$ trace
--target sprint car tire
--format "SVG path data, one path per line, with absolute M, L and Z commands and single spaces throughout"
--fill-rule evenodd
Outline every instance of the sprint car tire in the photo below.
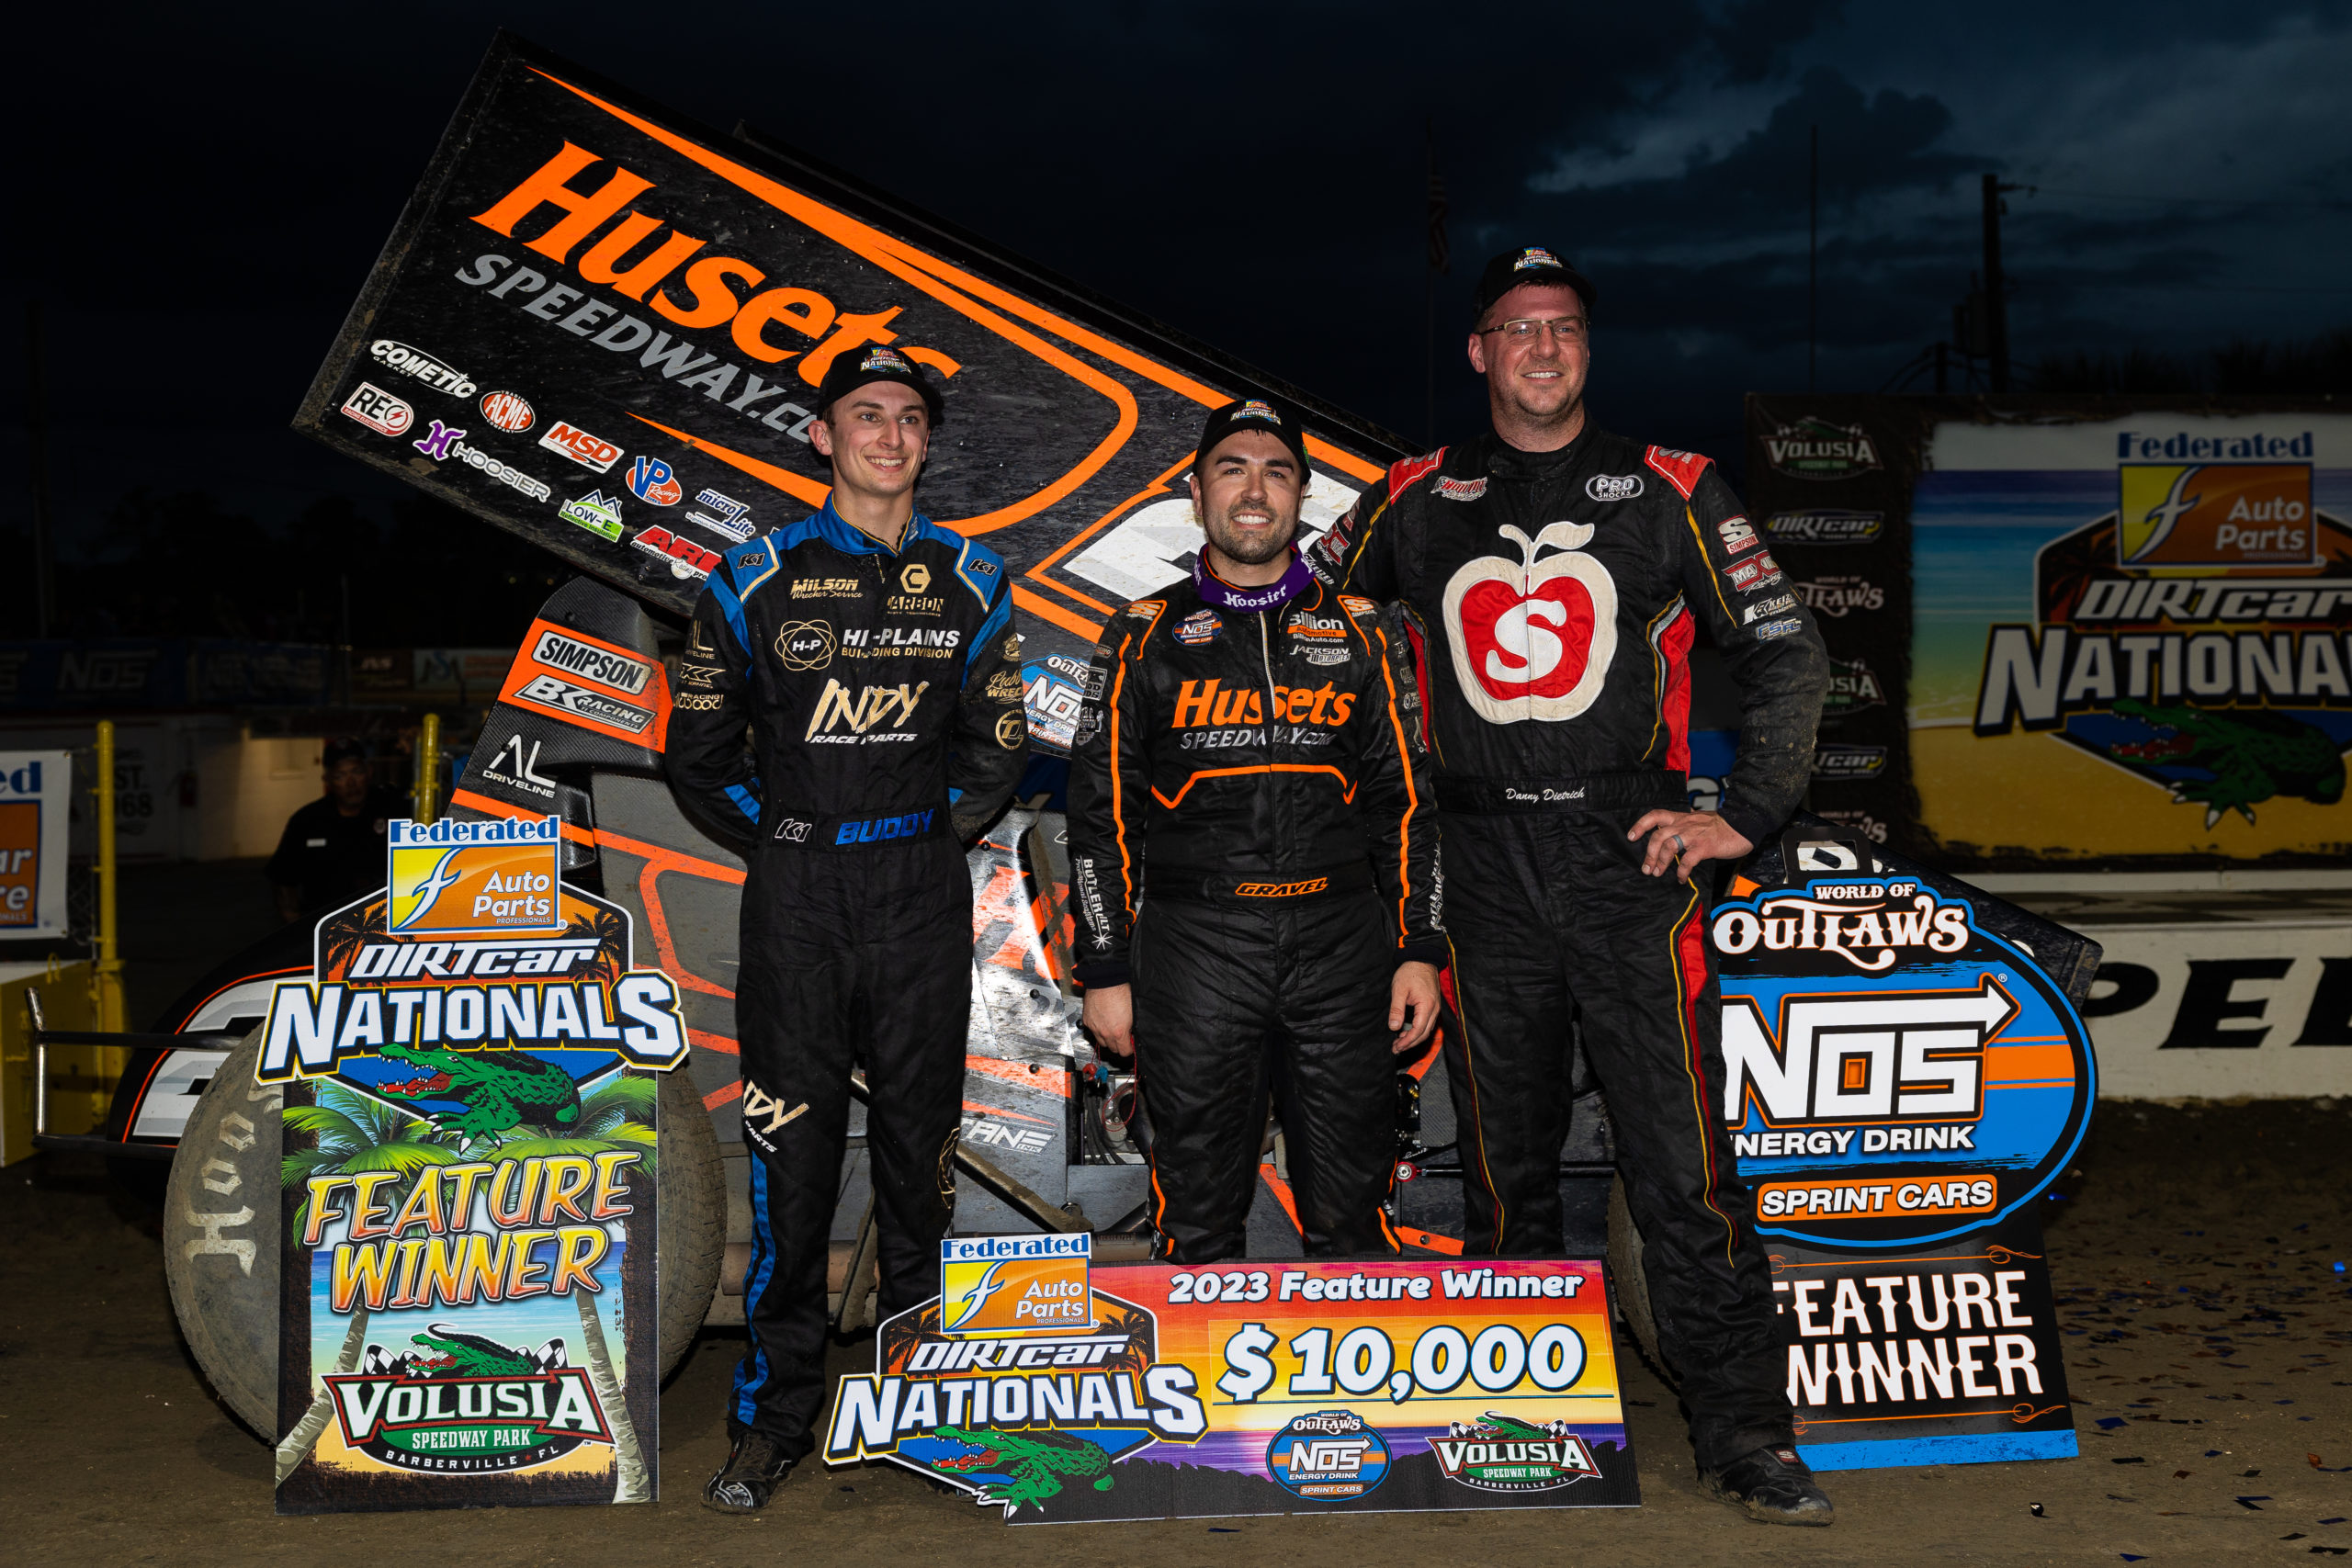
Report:
M 1671 1389 L 1679 1389 L 1679 1378 L 1660 1352 L 1648 1283 L 1645 1270 L 1645 1243 L 1628 1208 L 1622 1177 L 1611 1183 L 1607 1223 L 1607 1270 L 1616 1315 L 1630 1333 L 1645 1363 Z
M 279 1089 L 253 1082 L 258 1031 L 234 1051 L 198 1100 L 170 1169 L 162 1234 L 169 1293 L 189 1350 L 223 1404 L 265 1442 L 277 1440 L 279 1293 Z M 684 1357 L 712 1297 L 724 1248 L 725 1200 L 719 1152 L 709 1118 L 685 1071 L 662 1075 L 657 1176 L 660 1363 L 665 1377 Z

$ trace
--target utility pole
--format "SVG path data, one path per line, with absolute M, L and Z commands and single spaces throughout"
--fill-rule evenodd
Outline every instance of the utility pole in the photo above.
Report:
M 2010 365 L 2004 276 L 2002 268 L 2000 222 L 2003 208 L 2002 192 L 2018 187 L 2003 185 L 1996 173 L 1983 175 L 1983 235 L 1986 335 L 1990 367 L 1990 383 L 1993 392 L 2001 393 L 2010 390 Z
M 34 637 L 49 638 L 59 618 L 55 586 L 53 537 L 46 456 L 46 412 L 43 346 L 40 301 L 27 301 L 28 393 L 29 476 L 33 507 Z
M 1810 128 L 1809 163 L 1808 276 L 1808 367 L 1807 388 L 1809 392 L 1815 390 L 1817 375 L 1817 299 L 1818 164 L 1818 123 Z

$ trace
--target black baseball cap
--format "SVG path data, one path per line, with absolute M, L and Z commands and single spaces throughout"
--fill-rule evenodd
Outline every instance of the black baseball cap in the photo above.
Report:
M 345 736 L 334 738 L 326 742 L 322 749 L 322 771 L 331 772 L 343 761 L 352 760 L 368 761 L 368 750 L 365 744 L 356 737 Z
M 1210 412 L 1195 452 L 1194 469 L 1196 473 L 1214 448 L 1233 434 L 1254 430 L 1273 435 L 1291 450 L 1300 465 L 1302 484 L 1309 478 L 1310 467 L 1305 445 L 1305 430 L 1295 412 L 1265 399 L 1242 399 L 1220 407 Z
M 1588 316 L 1593 310 L 1597 291 L 1593 284 L 1551 249 L 1530 246 L 1495 255 L 1485 266 L 1476 289 L 1473 320 L 1475 324 L 1493 304 L 1514 288 L 1530 283 L 1561 285 L 1574 289 L 1583 301 Z
M 882 381 L 898 382 L 916 389 L 922 399 L 933 429 L 944 422 L 942 394 L 921 367 L 895 347 L 875 344 L 837 357 L 828 370 L 820 389 L 820 417 L 830 419 L 831 408 L 841 398 L 866 384 Z

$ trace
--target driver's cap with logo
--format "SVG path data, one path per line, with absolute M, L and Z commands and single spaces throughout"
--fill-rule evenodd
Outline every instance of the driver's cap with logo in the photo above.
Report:
M 1597 290 L 1592 283 L 1550 248 L 1529 246 L 1499 254 L 1489 260 L 1481 275 L 1474 297 L 1474 322 L 1513 288 L 1525 284 L 1551 284 L 1573 288 L 1582 299 L 1588 317 L 1593 310 Z
M 1235 435 L 1254 431 L 1272 435 L 1289 448 L 1299 464 L 1301 483 L 1307 479 L 1309 468 L 1303 425 L 1293 410 L 1263 399 L 1246 399 L 1225 404 L 1209 413 L 1195 454 L 1194 473 L 1200 476 L 1207 460 L 1220 444 Z
M 825 376 L 820 390 L 820 415 L 829 419 L 835 401 L 862 387 L 876 382 L 897 382 L 912 388 L 922 396 L 933 428 L 944 421 L 943 395 L 922 367 L 895 347 L 876 344 L 835 358 Z

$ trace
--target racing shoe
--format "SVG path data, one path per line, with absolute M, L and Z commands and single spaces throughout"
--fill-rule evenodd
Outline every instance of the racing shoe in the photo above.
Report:
M 705 1506 L 716 1511 L 735 1514 L 753 1513 L 763 1507 L 794 1464 L 773 1438 L 756 1431 L 748 1432 L 735 1441 L 725 1467 L 708 1481 L 701 1496 Z
M 1812 1472 L 1792 1446 L 1772 1446 L 1758 1449 L 1720 1469 L 1702 1471 L 1702 1485 L 1710 1496 L 1742 1508 L 1754 1521 L 1799 1526 L 1826 1526 L 1835 1522 L 1834 1506 L 1815 1482 Z

